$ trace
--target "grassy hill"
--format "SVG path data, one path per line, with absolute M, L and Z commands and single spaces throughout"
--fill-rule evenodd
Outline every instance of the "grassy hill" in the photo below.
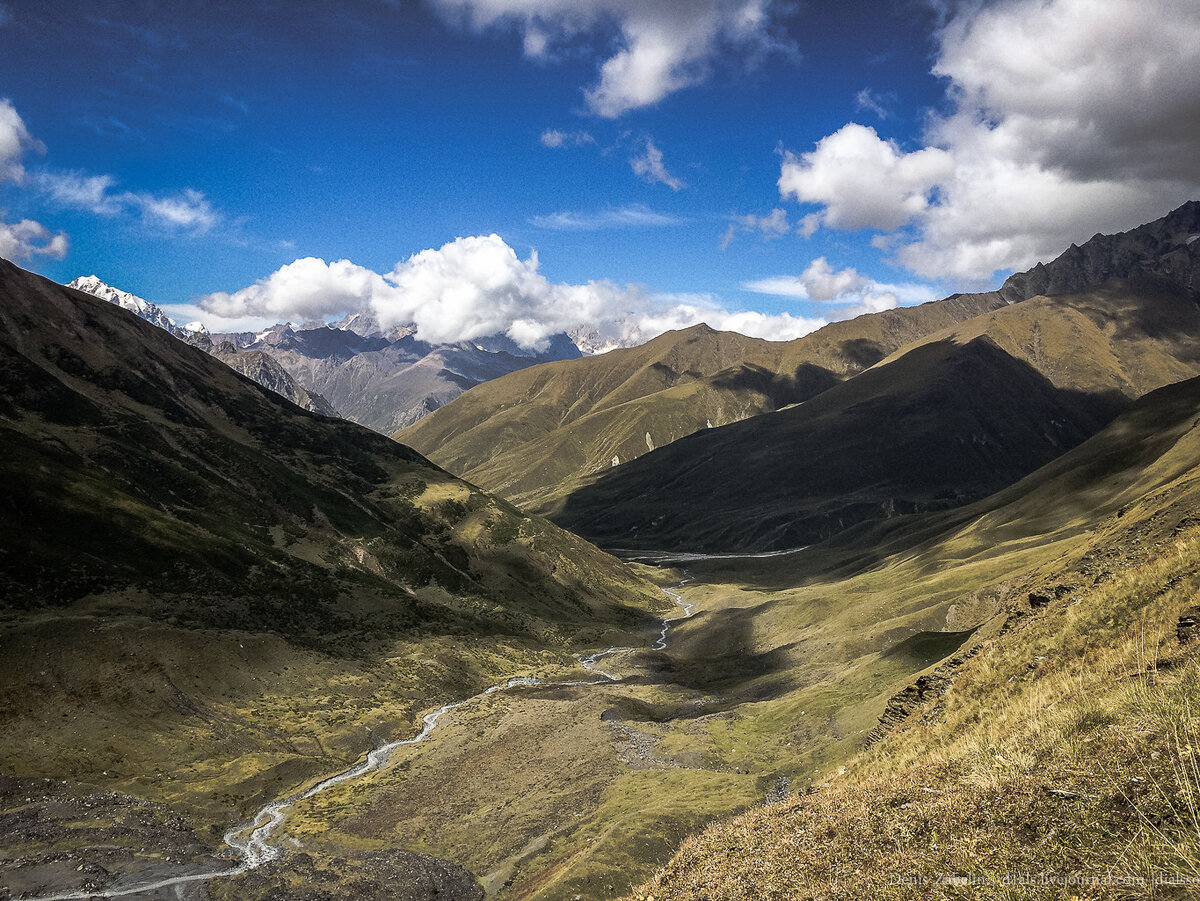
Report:
M 962 510 L 879 526 L 830 546 L 747 565 L 716 561 L 702 565 L 705 579 L 734 579 L 775 601 L 754 623 L 760 645 L 784 630 L 802 636 L 818 598 L 835 614 L 820 627 L 839 635 L 836 623 L 878 623 L 880 611 L 941 610 L 921 632 L 897 633 L 886 658 L 931 651 L 921 676 L 874 705 L 881 722 L 817 766 L 812 790 L 711 827 L 683 845 L 673 861 L 629 897 L 639 899 L 756 899 L 765 897 L 1000 898 L 1022 897 L 1191 898 L 1200 875 L 1200 781 L 1193 753 L 1200 739 L 1193 701 L 1200 681 L 1200 640 L 1195 631 L 1200 568 L 1200 379 L 1150 393 L 1098 435 L 1010 488 Z M 795 712 L 775 717 L 779 730 L 795 735 L 804 721 Z M 1004 883 L 1006 874 L 1031 880 L 1019 886 Z
M 802 405 L 690 437 L 600 476 L 560 501 L 549 513 L 556 521 L 610 547 L 697 550 L 788 548 L 818 542 L 862 521 L 956 506 L 997 491 L 1079 443 L 1143 392 L 1200 373 L 1200 308 L 1186 290 L 1160 281 L 1116 281 L 1084 294 L 1033 299 L 992 311 L 921 339 Z
M 30 862 L 55 867 L 87 835 L 123 868 L 148 840 L 118 825 L 130 808 L 173 823 L 184 861 L 213 853 L 223 830 L 259 805 L 361 757 L 375 742 L 412 734 L 422 712 L 518 673 L 580 672 L 571 649 L 644 642 L 655 612 L 671 608 L 660 592 L 613 557 L 458 480 L 408 448 L 353 424 L 308 413 L 125 311 L 0 262 L 0 658 L 0 750 L 4 827 Z M 53 812 L 86 805 L 115 818 L 71 826 Z M 46 804 L 21 801 L 33 790 Z
M 792 342 L 774 342 L 714 331 L 704 324 L 663 335 L 639 347 L 615 350 L 600 356 L 543 365 L 481 384 L 393 437 L 422 451 L 448 469 L 523 506 L 542 509 L 586 479 L 695 432 L 741 420 L 808 399 L 868 367 L 904 344 L 1003 304 L 998 293 L 957 296 L 917 307 L 885 312 L 835 324 Z

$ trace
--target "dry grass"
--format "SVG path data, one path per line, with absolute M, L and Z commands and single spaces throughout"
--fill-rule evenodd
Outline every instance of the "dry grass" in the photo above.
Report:
M 963 665 L 939 713 L 926 725 L 918 722 L 859 754 L 822 788 L 711 828 L 683 845 L 674 861 L 634 895 L 637 899 L 905 898 L 1194 898 L 1200 895 L 1200 661 L 1195 643 L 1181 646 L 1175 638 L 1175 622 L 1200 589 L 1200 530 L 1191 530 L 1140 566 L 1056 601 L 1035 616 L 1025 617 Z

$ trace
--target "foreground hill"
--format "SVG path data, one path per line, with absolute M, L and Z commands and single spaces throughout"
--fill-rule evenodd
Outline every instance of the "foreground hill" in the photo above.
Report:
M 377 742 L 412 734 L 422 712 L 518 673 L 580 672 L 570 647 L 645 642 L 652 612 L 670 607 L 659 591 L 589 544 L 460 482 L 409 449 L 356 425 L 308 413 L 126 311 L 0 262 L 0 627 L 0 824 L 22 851 L 22 870 L 4 871 L 5 886 L 74 885 L 92 877 L 61 851 L 87 843 L 102 849 L 105 870 L 153 868 L 164 853 L 184 862 L 210 857 L 227 828 L 263 803 L 359 758 Z
M 1095 291 L 1116 279 L 1171 286 L 1190 293 L 1200 281 L 1200 255 L 1191 240 L 1200 232 L 1200 203 L 1190 202 L 1158 221 L 1116 236 L 1099 235 L 1048 263 L 1011 277 L 995 292 L 955 295 L 939 301 L 835 323 L 792 342 L 766 342 L 712 333 L 705 325 L 654 340 L 642 347 L 536 369 L 481 385 L 395 437 L 471 481 L 537 510 L 548 511 L 583 483 L 683 437 L 808 400 L 921 339 L 942 340 L 958 324 L 1046 295 L 1076 295 Z M 1030 333 L 997 343 L 1062 386 L 1039 362 L 1039 345 L 1070 339 L 1071 323 L 1044 338 Z M 1118 390 L 1132 396 L 1192 373 L 1182 366 L 1130 393 L 1128 372 L 1114 379 L 1108 361 L 1101 366 L 1101 391 Z M 1146 311 L 1146 323 L 1127 316 L 1121 322 L 1159 341 L 1174 325 L 1166 315 Z M 1136 347 L 1122 365 L 1137 370 Z M 1049 352 L 1061 359 L 1066 348 L 1050 347 Z M 1018 352 L 1013 344 L 1028 344 L 1030 353 Z M 1188 341 L 1193 333 L 1184 330 L 1179 341 Z M 1023 322 L 1031 329 L 1035 312 Z
M 1170 283 L 1117 281 L 1086 294 L 1033 299 L 980 316 L 912 344 L 858 376 L 796 407 L 692 436 L 612 471 L 568 495 L 550 514 L 562 524 L 611 547 L 694 550 L 777 549 L 815 543 L 861 521 L 956 506 L 995 492 L 1081 442 L 1142 393 L 1200 373 L 1200 309 L 1192 295 Z
M 291 377 L 275 360 L 261 353 L 243 352 L 230 342 L 214 342 L 207 330 L 198 322 L 182 328 L 176 325 L 158 306 L 132 294 L 107 285 L 95 275 L 75 278 L 66 286 L 98 297 L 124 309 L 162 329 L 180 340 L 209 352 L 237 371 L 286 398 L 304 409 L 328 416 L 339 416 L 338 412 L 324 398 L 301 387 Z
M 751 629 L 760 648 L 783 629 L 800 635 L 814 605 L 827 610 L 826 631 L 839 620 L 869 629 L 881 612 L 925 611 L 925 630 L 902 637 L 879 661 L 927 653 L 921 677 L 875 706 L 881 717 L 872 732 L 857 739 L 858 753 L 824 761 L 811 791 L 718 824 L 684 843 L 674 860 L 630 898 L 738 900 L 777 897 L 856 899 L 1064 897 L 1185 899 L 1194 897 L 1200 866 L 1195 750 L 1200 738 L 1193 702 L 1200 684 L 1200 606 L 1200 424 L 1200 378 L 1152 392 L 1092 439 L 997 495 L 953 512 L 906 518 L 841 535 L 836 544 L 756 562 L 713 561 L 694 564 L 704 579 L 737 579 L 758 593 L 770 586 L 771 603 L 758 606 Z M 775 728 L 798 735 L 805 720 L 779 711 Z

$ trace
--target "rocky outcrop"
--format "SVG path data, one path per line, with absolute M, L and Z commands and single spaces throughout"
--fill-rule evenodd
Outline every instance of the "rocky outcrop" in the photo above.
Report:
M 1058 296 L 1093 290 L 1113 279 L 1162 279 L 1182 287 L 1196 297 L 1200 294 L 1200 201 L 1189 201 L 1163 218 L 1126 232 L 1112 235 L 1097 234 L 1081 246 L 1073 245 L 1053 261 L 1038 264 L 1029 270 L 1009 277 L 1000 289 L 1000 294 L 1009 303 L 1016 303 L 1039 295 Z
M 1200 637 L 1200 605 L 1185 610 L 1179 618 L 1177 625 L 1177 638 L 1182 645 L 1196 640 Z
M 304 409 L 327 416 L 338 417 L 339 412 L 320 395 L 309 391 L 299 385 L 275 359 L 262 351 L 242 351 L 227 342 L 212 347 L 209 351 L 212 355 L 247 377 L 291 401 Z

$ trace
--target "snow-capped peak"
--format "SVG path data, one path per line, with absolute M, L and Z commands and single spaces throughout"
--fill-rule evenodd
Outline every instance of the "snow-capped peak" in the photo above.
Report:
M 67 287 L 85 292 L 129 311 L 141 318 L 179 338 L 186 340 L 208 335 L 208 330 L 199 322 L 190 323 L 182 329 L 178 326 L 156 305 L 137 296 L 109 285 L 95 275 L 79 277 L 68 283 Z

